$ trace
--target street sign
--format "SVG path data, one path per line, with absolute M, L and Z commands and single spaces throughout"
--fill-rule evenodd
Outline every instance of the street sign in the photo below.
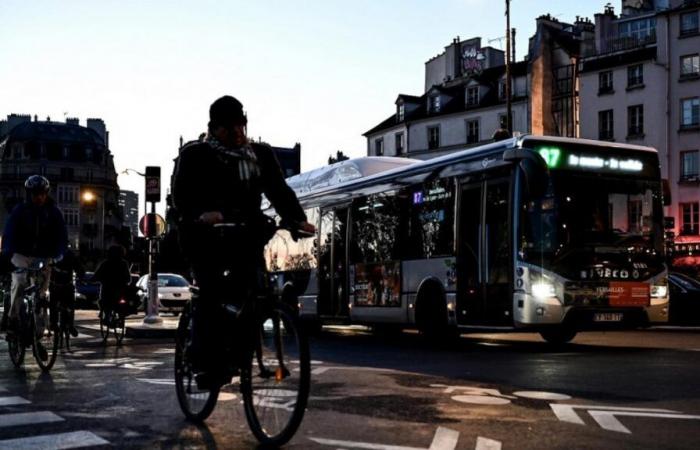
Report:
M 139 222 L 139 228 L 142 234 L 146 237 L 152 238 L 159 237 L 163 235 L 165 231 L 165 221 L 162 216 L 155 213 L 150 213 L 143 216 L 142 217 Z
M 160 180 L 160 166 L 147 166 L 145 174 L 145 190 L 146 202 L 159 202 L 161 197 Z

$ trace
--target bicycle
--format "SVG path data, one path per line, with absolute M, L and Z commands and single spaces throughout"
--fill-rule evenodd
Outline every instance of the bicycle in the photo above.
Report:
M 116 340 L 117 346 L 121 345 L 125 335 L 125 320 L 129 313 L 129 305 L 124 296 L 121 296 L 113 308 L 106 312 L 100 302 L 99 318 L 100 328 L 100 332 L 102 339 L 102 344 L 106 344 L 111 329 Z
M 246 420 L 253 434 L 263 446 L 280 446 L 289 441 L 301 424 L 307 403 L 310 389 L 310 356 L 308 340 L 294 311 L 267 291 L 262 294 L 246 300 L 240 310 L 229 304 L 221 305 L 223 313 L 235 323 L 225 329 L 229 332 L 225 344 L 224 357 L 229 360 L 231 377 L 239 373 L 239 389 L 243 399 Z M 187 305 L 180 318 L 177 331 L 175 361 L 176 392 L 179 404 L 186 417 L 193 422 L 202 422 L 212 413 L 218 399 L 220 388 L 198 389 L 196 379 L 197 374 L 192 365 L 191 344 L 193 308 L 197 307 L 194 297 Z M 308 233 L 290 229 L 294 238 L 314 236 Z M 221 229 L 244 227 L 240 224 L 219 224 L 214 226 Z
M 38 365 L 44 372 L 48 372 L 53 366 L 56 360 L 59 343 L 59 333 L 54 333 L 50 330 L 49 309 L 48 299 L 39 297 L 40 286 L 37 280 L 48 261 L 39 260 L 28 268 L 19 268 L 14 271 L 18 273 L 26 273 L 33 284 L 24 289 L 22 302 L 19 306 L 19 321 L 17 329 L 12 333 L 8 333 L 6 337 L 10 358 L 14 366 L 19 368 L 24 361 L 26 348 L 32 346 L 32 352 Z M 41 357 L 41 347 L 46 351 L 46 358 Z
M 51 281 L 50 294 L 51 302 L 56 310 L 56 331 L 59 336 L 59 348 L 70 352 L 71 329 L 73 330 L 75 310 L 73 303 L 75 294 L 75 290 L 73 284 L 69 283 L 65 284 L 59 283 L 55 283 L 53 277 Z M 56 302 L 53 299 L 54 297 L 58 297 Z M 59 271 L 55 267 L 54 272 Z

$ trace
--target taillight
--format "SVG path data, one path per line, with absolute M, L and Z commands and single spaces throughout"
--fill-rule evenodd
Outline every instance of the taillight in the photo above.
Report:
M 119 300 L 119 304 L 126 304 L 126 300 L 122 298 L 122 299 Z

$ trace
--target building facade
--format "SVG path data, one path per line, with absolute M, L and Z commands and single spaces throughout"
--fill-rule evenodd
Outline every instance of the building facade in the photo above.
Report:
M 0 121 L 0 199 L 4 207 L 0 209 L 0 221 L 5 222 L 10 211 L 18 203 L 25 200 L 24 182 L 30 175 L 39 174 L 49 179 L 52 187 L 52 196 L 63 213 L 67 227 L 71 245 L 78 250 L 85 260 L 98 261 L 106 247 L 119 241 L 122 221 L 122 212 L 118 205 L 119 190 L 112 155 L 108 147 L 108 133 L 102 119 L 87 119 L 87 126 L 81 126 L 78 119 L 69 118 L 66 122 L 40 121 L 35 116 L 33 121 L 30 116 L 11 114 L 6 120 Z
M 617 15 L 612 7 L 608 6 L 603 13 L 596 14 L 595 49 L 582 59 L 580 78 L 581 104 L 581 137 L 652 146 L 658 150 L 661 162 L 662 176 L 666 181 L 671 195 L 671 205 L 666 208 L 665 214 L 672 218 L 676 253 L 680 255 L 700 251 L 700 0 L 623 1 L 621 14 Z
M 123 222 L 123 226 L 128 228 L 132 237 L 132 240 L 139 235 L 139 194 L 132 191 L 121 190 L 119 194 L 119 205 L 122 212 Z

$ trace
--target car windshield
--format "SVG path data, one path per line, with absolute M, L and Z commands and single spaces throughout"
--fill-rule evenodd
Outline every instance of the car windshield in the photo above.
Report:
M 158 287 L 188 287 L 189 285 L 186 279 L 180 276 L 164 275 L 158 275 Z
M 586 174 L 562 173 L 551 174 L 548 192 L 541 200 L 525 202 L 522 207 L 523 232 L 521 236 L 520 255 L 523 260 L 557 272 L 577 276 L 584 267 L 590 267 L 605 263 L 651 269 L 662 266 L 663 242 L 660 183 L 653 180 L 591 176 Z

